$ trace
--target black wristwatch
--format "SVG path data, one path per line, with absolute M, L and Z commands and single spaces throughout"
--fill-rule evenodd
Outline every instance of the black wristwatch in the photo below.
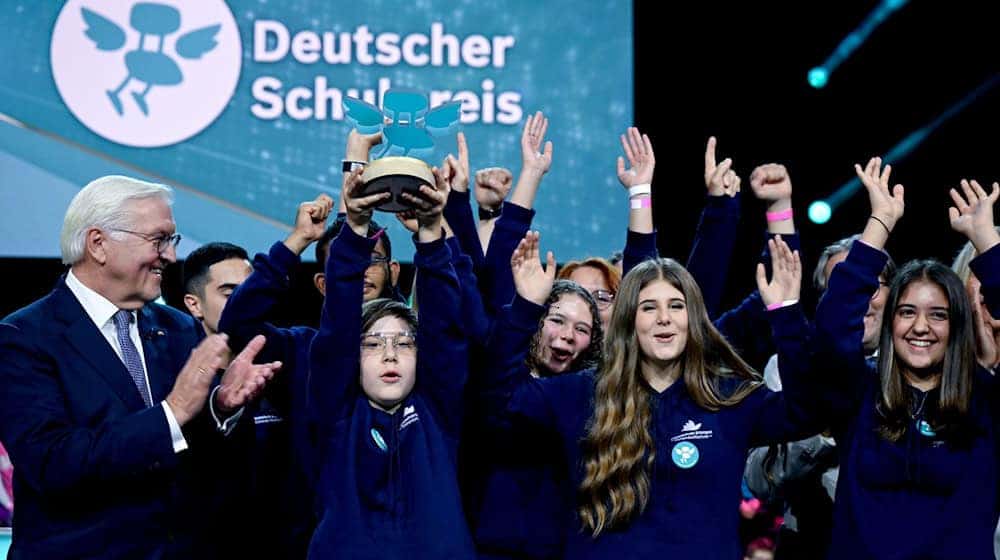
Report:
M 498 209 L 492 210 L 488 209 L 481 206 L 478 207 L 478 218 L 481 220 L 488 220 L 497 218 L 501 216 L 502 212 L 503 205 L 502 204 L 496 208 Z
M 349 173 L 357 168 L 362 168 L 367 165 L 367 162 L 358 161 L 354 160 L 348 160 L 344 159 L 346 160 L 342 160 L 342 171 L 345 173 Z

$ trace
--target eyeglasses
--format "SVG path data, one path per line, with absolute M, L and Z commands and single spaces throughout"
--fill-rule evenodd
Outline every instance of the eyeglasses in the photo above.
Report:
M 375 253 L 373 253 L 370 258 L 370 262 L 369 266 L 372 266 L 389 262 L 389 258 L 385 256 Z
M 121 229 L 111 229 L 114 231 L 131 234 L 141 238 L 154 244 L 158 253 L 163 254 L 169 247 L 177 247 L 182 238 L 180 234 L 165 235 L 167 234 L 156 235 Z
M 615 295 L 609 291 L 601 289 L 591 292 L 591 294 L 595 299 L 599 309 L 605 309 L 611 306 L 614 302 Z
M 377 332 L 365 334 L 361 336 L 361 354 L 370 355 L 383 354 L 388 346 L 391 344 L 395 352 L 406 355 L 410 355 L 416 352 L 416 345 L 415 334 L 407 331 L 393 333 Z

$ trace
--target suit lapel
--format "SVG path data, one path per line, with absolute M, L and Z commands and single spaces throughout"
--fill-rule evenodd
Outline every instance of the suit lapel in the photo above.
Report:
M 56 319 L 65 325 L 65 330 L 62 334 L 68 346 L 72 347 L 130 408 L 136 410 L 144 408 L 144 403 L 124 364 L 84 310 L 76 298 L 61 278 L 54 293 L 55 301 Z
M 155 404 L 165 398 L 172 388 L 178 372 L 171 360 L 168 342 L 170 333 L 156 321 L 156 317 L 147 305 L 139 311 L 138 324 L 143 350 L 152 393 L 152 399 Z

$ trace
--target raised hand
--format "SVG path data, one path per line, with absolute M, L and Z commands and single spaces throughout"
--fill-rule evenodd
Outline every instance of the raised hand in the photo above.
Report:
M 218 369 L 223 363 L 228 351 L 227 336 L 223 334 L 206 336 L 191 353 L 176 379 L 173 388 L 165 399 L 179 424 L 183 426 L 202 410 Z
M 542 265 L 539 254 L 539 245 L 540 233 L 529 231 L 519 243 L 512 254 L 511 261 L 511 267 L 516 291 L 524 299 L 540 305 L 544 305 L 551 292 L 556 272 L 555 258 L 551 251 L 547 252 L 546 265 Z
M 655 167 L 655 155 L 648 135 L 640 134 L 636 127 L 631 127 L 620 138 L 629 166 L 626 170 L 625 161 L 620 155 L 617 159 L 617 175 L 620 182 L 626 189 L 636 185 L 645 184 L 651 184 Z
M 459 132 L 457 135 L 458 159 L 450 154 L 445 159 L 450 163 L 451 171 L 449 178 L 450 185 L 453 190 L 460 192 L 467 192 L 469 183 L 470 175 L 469 157 L 466 139 L 463 132 Z
M 793 252 L 779 235 L 768 241 L 772 267 L 772 277 L 769 283 L 767 280 L 765 267 L 763 263 L 757 264 L 756 279 L 758 288 L 761 298 L 766 306 L 780 303 L 784 301 L 798 300 L 800 295 L 802 272 L 800 257 L 797 251 Z
M 971 276 L 967 285 L 967 291 L 971 304 L 973 315 L 973 322 L 976 334 L 976 349 L 977 361 L 984 367 L 992 370 L 1000 361 L 1000 346 L 998 346 L 997 334 L 1000 330 L 1000 322 L 992 318 L 983 300 L 981 293 L 981 284 L 975 276 Z
M 231 362 L 222 377 L 219 389 L 215 394 L 217 409 L 224 413 L 231 413 L 259 396 L 265 385 L 280 368 L 282 364 L 278 361 L 261 364 L 254 364 L 253 360 L 266 343 L 264 335 L 257 335 Z
M 881 157 L 870 158 L 864 169 L 855 163 L 855 172 L 868 192 L 872 215 L 889 233 L 904 213 L 904 187 L 898 183 L 890 191 L 889 182 L 892 166 L 887 164 L 883 169 Z
M 327 219 L 333 208 L 333 199 L 325 194 L 320 194 L 315 200 L 301 203 L 298 208 L 293 230 L 285 241 L 285 245 L 296 254 L 301 254 L 309 244 L 319 239 L 325 231 Z
M 374 208 L 391 197 L 391 193 L 385 192 L 361 197 L 361 190 L 364 184 L 361 178 L 363 169 L 356 169 L 345 176 L 342 192 L 342 198 L 346 213 L 346 222 L 358 236 L 367 236 L 367 230 L 373 214 Z
M 513 176 L 510 170 L 499 167 L 491 167 L 476 171 L 475 177 L 475 196 L 478 207 L 493 211 L 498 210 L 511 190 L 513 180 Z
M 551 141 L 546 141 L 542 151 L 542 142 L 548 127 L 548 120 L 540 110 L 533 115 L 529 116 L 525 124 L 521 139 L 522 159 L 522 174 L 527 172 L 539 177 L 548 171 L 552 162 L 553 145 Z
M 727 196 L 732 197 L 740 191 L 741 178 L 732 169 L 732 161 L 729 157 L 717 164 L 716 159 L 716 137 L 709 137 L 706 147 L 704 170 L 705 185 L 710 196 Z
M 993 183 L 992 190 L 989 194 L 975 181 L 968 181 L 963 179 L 960 183 L 962 194 L 958 193 L 955 188 L 950 189 L 950 195 L 954 205 L 949 210 L 949 216 L 952 229 L 966 236 L 973 244 L 979 253 L 983 253 L 994 245 L 1000 242 L 1000 235 L 996 231 L 994 225 L 993 206 L 1000 194 L 1000 184 Z
M 751 186 L 755 196 L 762 201 L 773 202 L 792 199 L 792 184 L 787 170 L 784 165 L 771 163 L 756 167 L 752 172 L 750 178 Z

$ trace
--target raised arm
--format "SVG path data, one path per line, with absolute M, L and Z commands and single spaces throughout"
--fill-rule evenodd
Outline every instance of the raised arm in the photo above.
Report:
M 488 405 L 489 421 L 494 428 L 506 428 L 512 420 L 519 424 L 525 423 L 544 428 L 555 428 L 556 417 L 545 394 L 545 380 L 534 378 L 525 363 L 531 340 L 545 311 L 544 304 L 550 295 L 555 275 L 555 258 L 551 252 L 547 253 L 546 264 L 542 265 L 539 254 L 539 233 L 529 231 L 512 254 L 511 266 L 517 293 L 511 304 L 505 307 L 499 317 L 490 344 L 483 385 Z
M 542 178 L 549 170 L 552 162 L 553 146 L 552 141 L 544 141 L 544 151 L 542 146 L 549 122 L 542 112 L 538 111 L 527 119 L 521 138 L 522 160 L 522 168 L 510 202 L 526 209 L 532 208 Z
M 361 168 L 368 164 L 371 150 L 374 146 L 381 144 L 383 138 L 381 132 L 365 135 L 359 133 L 356 129 L 352 129 L 348 135 L 345 153 L 345 161 L 360 164 Z M 346 213 L 346 202 L 342 195 L 338 209 L 338 214 L 342 214 Z
M 706 205 L 701 216 L 686 266 L 699 285 L 710 317 L 716 317 L 725 291 L 729 267 L 737 235 L 740 213 L 740 193 L 741 179 L 732 168 L 732 160 L 727 158 L 717 164 L 716 151 L 716 137 L 710 137 L 706 146 L 704 162 L 704 179 L 707 192 Z
M 366 237 L 373 209 L 391 195 L 383 193 L 363 197 L 357 196 L 362 186 L 361 169 L 356 169 L 345 176 L 343 191 L 347 215 L 345 226 L 337 237 L 331 241 L 326 268 L 327 287 L 322 310 L 320 327 L 309 349 L 308 419 L 322 430 L 330 427 L 349 413 L 359 390 L 358 371 L 360 360 L 361 311 L 363 299 L 363 280 L 377 239 Z
M 767 268 L 771 265 L 770 242 L 778 235 L 794 252 L 800 248 L 800 240 L 794 229 L 791 206 L 792 186 L 790 177 L 785 167 L 779 164 L 767 164 L 756 167 L 751 174 L 751 186 L 754 196 L 766 204 L 767 231 L 760 262 Z M 745 359 L 756 367 L 761 366 L 775 350 L 773 341 L 765 334 L 771 330 L 759 292 L 754 291 L 733 309 L 727 311 L 718 317 L 715 324 L 733 345 L 739 348 Z M 735 237 L 735 225 L 721 225 L 724 231 L 728 230 Z M 720 255 L 730 255 L 732 247 L 720 243 L 719 248 L 728 251 Z M 718 278 L 726 275 L 724 267 L 721 274 L 716 273 L 714 282 L 719 283 Z M 717 284 L 720 299 L 724 286 Z M 698 260 L 712 260 L 710 253 Z
M 420 306 L 417 340 L 418 346 L 418 369 L 417 382 L 421 395 L 426 395 L 447 428 L 456 438 L 460 432 L 462 413 L 462 394 L 468 375 L 467 341 L 462 328 L 461 292 L 449 249 L 445 243 L 442 213 L 451 189 L 446 170 L 434 169 L 436 186 L 424 185 L 420 187 L 421 198 L 404 193 L 403 197 L 413 206 L 418 224 L 415 259 L 417 300 Z
M 767 280 L 767 270 L 763 264 L 758 264 L 757 279 L 758 291 L 765 306 L 778 354 L 778 363 L 783 390 L 776 394 L 765 388 L 760 389 L 764 395 L 751 435 L 751 446 L 799 439 L 820 432 L 826 419 L 815 406 L 817 396 L 809 378 L 811 365 L 808 352 L 809 327 L 798 301 L 801 287 L 802 267 L 798 252 L 791 249 L 780 237 L 769 241 L 771 260 L 771 279 Z
M 480 278 L 483 297 L 489 311 L 495 316 L 499 309 L 510 302 L 515 292 L 510 271 L 510 256 L 530 228 L 534 214 L 533 205 L 539 184 L 552 163 L 553 146 L 551 141 L 544 142 L 544 150 L 540 152 L 549 121 L 540 111 L 527 119 L 521 138 L 522 158 L 522 169 L 510 201 L 504 204 L 502 215 L 497 219 L 486 250 L 486 268 Z
M 766 216 L 768 233 L 788 235 L 795 233 L 794 221 L 792 211 L 792 184 L 787 169 L 781 164 L 770 163 L 759 166 L 752 171 L 750 179 L 752 189 L 756 197 L 767 205 Z
M 287 363 L 295 356 L 298 337 L 295 330 L 276 327 L 269 322 L 281 300 L 289 288 L 289 273 L 300 261 L 300 254 L 323 233 L 334 202 L 328 195 L 322 194 L 316 199 L 299 205 L 292 233 L 282 242 L 275 243 L 266 255 L 262 253 L 255 256 L 253 270 L 250 276 L 233 291 L 223 310 L 219 324 L 219 330 L 228 334 L 230 345 L 235 349 L 241 349 L 254 337 L 261 334 L 266 335 L 267 343 L 259 357 L 263 360 L 280 360 Z M 269 399 L 282 392 L 277 388 L 287 386 L 288 376 L 282 375 L 269 387 Z M 276 404 L 280 407 L 287 408 L 287 394 L 278 398 Z
M 469 182 L 470 178 L 469 153 L 466 139 L 463 132 L 458 132 L 457 137 L 458 158 L 450 154 L 446 159 L 450 172 L 451 190 L 443 213 L 445 222 L 449 225 L 463 251 L 472 261 L 475 271 L 482 271 L 485 256 L 480 241 L 475 221 L 473 217 L 470 202 Z
M 658 257 L 652 210 L 652 181 L 655 168 L 655 155 L 648 135 L 641 134 L 637 128 L 631 127 L 620 137 L 625 157 L 617 157 L 616 170 L 619 181 L 628 194 L 629 208 L 629 216 L 626 243 L 623 253 L 622 270 L 624 276 L 635 266 L 645 260 Z M 629 163 L 626 169 L 626 157 Z
M 478 207 L 479 224 L 478 229 L 478 236 L 481 249 L 485 251 L 489 244 L 497 220 L 501 214 L 504 206 L 504 201 L 512 189 L 513 176 L 512 172 L 506 168 L 496 167 L 491 167 L 478 170 L 475 174 L 475 194 Z
M 1000 184 L 994 182 L 992 191 L 988 195 L 978 182 L 961 180 L 961 193 L 951 188 L 950 195 L 954 205 L 949 210 L 951 228 L 966 236 L 975 247 L 978 255 L 969 265 L 977 281 L 972 283 L 970 295 L 977 334 L 980 340 L 977 346 L 977 356 L 982 367 L 993 370 L 996 362 L 996 347 L 992 326 L 985 315 L 996 317 L 1000 311 L 1000 252 L 996 248 L 1000 238 L 994 226 L 993 207 L 1000 192 Z
M 880 158 L 872 158 L 863 170 L 856 165 L 856 171 L 868 193 L 871 212 L 860 240 L 852 245 L 846 260 L 833 269 L 827 288 L 817 308 L 813 341 L 817 378 L 822 378 L 829 389 L 824 391 L 835 416 L 842 416 L 850 411 L 866 385 L 877 379 L 866 361 L 863 345 L 864 324 L 863 320 L 873 293 L 879 288 L 878 277 L 884 267 L 888 257 L 882 250 L 890 232 L 904 212 L 904 189 L 900 184 L 890 190 L 889 179 L 891 168 L 887 165 L 883 171 Z

